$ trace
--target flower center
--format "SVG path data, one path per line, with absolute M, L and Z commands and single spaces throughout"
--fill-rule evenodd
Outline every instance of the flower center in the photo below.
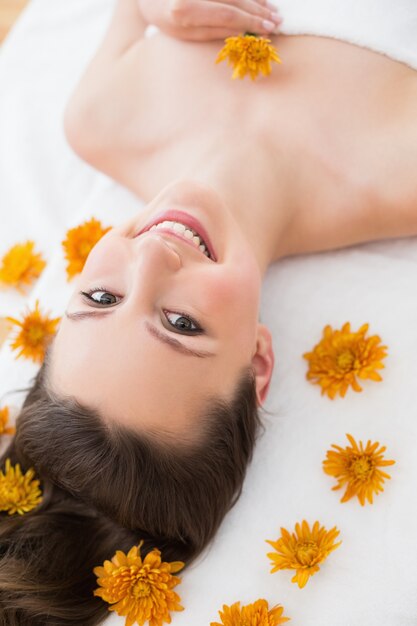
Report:
M 245 42 L 245 51 L 251 61 L 258 62 L 268 57 L 268 55 L 264 48 L 258 42 L 251 40 L 253 41 Z
M 303 565 L 311 565 L 318 555 L 319 551 L 316 543 L 311 541 L 305 542 L 299 542 L 296 547 L 296 556 L 299 562 Z
M 364 481 L 368 479 L 371 472 L 373 468 L 372 460 L 367 456 L 364 455 L 359 457 L 355 457 L 352 461 L 350 468 L 351 471 L 355 476 L 357 478 Z
M 148 597 L 151 593 L 151 585 L 147 582 L 143 580 L 138 580 L 138 582 L 134 585 L 133 590 L 133 594 L 135 598 L 144 598 Z
M 28 332 L 28 339 L 31 344 L 34 345 L 38 344 L 43 338 L 45 333 L 42 325 L 41 325 L 34 324 L 29 327 Z
M 348 370 L 352 369 L 352 366 L 355 360 L 355 357 L 350 350 L 346 350 L 337 355 L 337 364 L 339 368 L 344 370 Z

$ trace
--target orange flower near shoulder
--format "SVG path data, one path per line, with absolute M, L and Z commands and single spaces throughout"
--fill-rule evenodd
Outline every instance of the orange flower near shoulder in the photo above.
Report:
M 345 434 L 351 445 L 344 448 L 337 445 L 331 444 L 335 451 L 329 450 L 323 464 L 324 472 L 336 478 L 339 483 L 331 489 L 336 490 L 346 486 L 346 490 L 340 502 L 345 502 L 356 496 L 363 507 L 367 499 L 372 505 L 373 501 L 373 495 L 382 492 L 385 479 L 391 479 L 389 475 L 379 468 L 395 464 L 395 460 L 384 460 L 383 453 L 387 447 L 379 447 L 379 442 L 372 443 L 368 440 L 365 449 L 361 440 L 358 444 L 350 434 Z
M 230 606 L 224 605 L 223 611 L 219 611 L 221 622 L 211 622 L 210 626 L 278 626 L 290 620 L 290 618 L 283 616 L 284 608 L 279 605 L 269 608 L 268 603 L 265 599 L 259 599 L 253 603 L 240 607 L 240 602 L 236 602 Z
M 0 436 L 4 434 L 10 435 L 15 434 L 15 427 L 10 426 L 6 426 L 9 420 L 10 415 L 9 408 L 6 406 L 1 409 L 0 410 Z
M 349 321 L 343 325 L 342 330 L 334 330 L 327 324 L 323 331 L 323 336 L 320 342 L 309 352 L 302 355 L 309 363 L 309 369 L 305 377 L 313 383 L 321 386 L 321 395 L 327 394 L 333 400 L 338 392 L 343 398 L 349 386 L 357 392 L 363 391 L 356 378 L 378 381 L 383 380 L 377 370 L 385 367 L 381 361 L 386 357 L 387 346 L 379 345 L 381 341 L 380 337 L 376 335 L 369 337 L 365 337 L 370 324 L 364 324 L 355 332 L 351 331 Z
M 296 572 L 291 581 L 298 584 L 299 588 L 304 587 L 312 575 L 319 571 L 319 565 L 326 559 L 329 554 L 339 546 L 342 542 L 333 543 L 340 532 L 335 527 L 328 531 L 316 521 L 311 530 L 307 521 L 303 520 L 302 524 L 296 523 L 295 528 L 295 533 L 290 534 L 286 529 L 281 527 L 281 537 L 276 541 L 265 540 L 276 550 L 276 553 L 268 553 L 267 556 L 271 559 L 273 566 L 270 574 L 282 569 L 292 569 Z
M 86 260 L 91 250 L 106 232 L 107 233 L 112 227 L 103 227 L 100 221 L 92 217 L 90 220 L 85 222 L 74 228 L 67 230 L 66 237 L 62 242 L 65 257 L 67 261 L 67 265 L 66 269 L 68 280 L 72 279 L 75 275 L 81 272 L 84 266 Z
M 52 340 L 56 332 L 56 328 L 61 318 L 51 318 L 47 315 L 42 315 L 39 306 L 39 301 L 36 300 L 35 307 L 33 311 L 28 310 L 27 314 L 23 316 L 23 320 L 19 320 L 12 317 L 7 317 L 6 319 L 21 328 L 16 336 L 12 338 L 11 346 L 12 350 L 20 350 L 16 358 L 23 357 L 33 360 L 36 363 L 42 363 L 44 359 L 46 350 L 49 344 Z
M 261 73 L 266 76 L 271 73 L 271 62 L 282 63 L 275 48 L 270 44 L 272 40 L 249 33 L 242 35 L 226 38 L 225 45 L 219 53 L 215 63 L 217 64 L 228 59 L 228 64 L 234 68 L 232 79 L 238 78 L 243 79 L 248 73 L 253 81 Z
M 42 257 L 41 253 L 34 253 L 34 247 L 35 243 L 29 240 L 24 243 L 20 243 L 16 244 L 3 256 L 0 267 L 0 284 L 6 287 L 15 287 L 21 294 L 25 294 L 25 288 L 33 283 L 41 274 L 46 264 L 45 260 Z
M 127 554 L 118 550 L 111 560 L 105 560 L 103 567 L 94 568 L 94 573 L 98 578 L 99 588 L 94 591 L 94 595 L 111 604 L 108 611 L 114 611 L 120 616 L 126 616 L 125 626 L 132 626 L 136 624 L 142 626 L 149 621 L 149 626 L 162 626 L 163 622 L 171 623 L 170 611 L 182 611 L 183 607 L 179 604 L 180 598 L 173 588 L 180 583 L 181 579 L 172 575 L 183 568 L 184 562 L 162 562 L 159 550 L 155 548 L 147 554 L 143 560 L 140 555 L 141 541 L 138 546 L 133 546 Z
M 6 459 L 5 472 L 0 471 L 0 511 L 7 512 L 10 516 L 16 513 L 22 515 L 36 507 L 41 502 L 42 498 L 41 490 L 39 488 L 40 480 L 34 480 L 35 471 L 31 468 L 23 475 L 19 463 L 12 467 L 10 459 Z

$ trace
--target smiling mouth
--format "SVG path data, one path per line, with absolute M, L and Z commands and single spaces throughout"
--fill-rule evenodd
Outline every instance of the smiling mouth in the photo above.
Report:
M 201 233 L 203 228 L 196 219 L 183 212 L 175 211 L 169 211 L 161 215 L 152 222 L 143 228 L 136 236 L 141 236 L 147 232 L 160 233 L 164 233 L 179 239 L 197 249 L 210 260 L 216 262 L 216 256 L 204 230 L 204 239 Z

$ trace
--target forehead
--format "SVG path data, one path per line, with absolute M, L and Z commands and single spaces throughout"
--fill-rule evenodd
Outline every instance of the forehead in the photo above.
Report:
M 224 350 L 211 359 L 194 358 L 177 353 L 148 333 L 142 324 L 129 329 L 114 316 L 98 320 L 88 320 L 78 323 L 63 318 L 51 349 L 49 377 L 52 388 L 58 393 L 73 396 L 80 402 L 98 410 L 104 419 L 117 422 L 134 429 L 190 435 L 210 397 L 231 398 L 242 364 L 236 351 Z

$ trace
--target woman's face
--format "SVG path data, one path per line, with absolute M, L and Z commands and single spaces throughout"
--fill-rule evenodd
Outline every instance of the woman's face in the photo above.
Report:
M 261 274 L 251 249 L 234 218 L 215 191 L 199 184 L 183 181 L 168 186 L 135 218 L 105 234 L 90 252 L 61 322 L 51 350 L 49 382 L 57 393 L 73 396 L 80 402 L 99 410 L 105 420 L 115 421 L 131 428 L 192 441 L 196 434 L 198 417 L 205 407 L 205 400 L 210 396 L 232 399 L 241 368 L 249 366 L 256 351 Z M 169 231 L 155 229 L 136 236 L 139 231 L 168 211 L 182 211 L 198 220 L 207 233 L 217 260 L 209 259 L 196 245 Z M 91 300 L 80 291 L 90 293 Z

